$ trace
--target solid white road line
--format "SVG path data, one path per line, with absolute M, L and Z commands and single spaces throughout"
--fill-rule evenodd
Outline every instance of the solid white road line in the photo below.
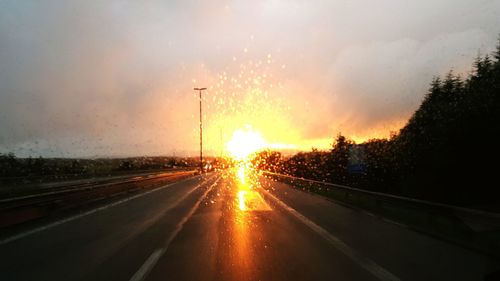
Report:
M 164 253 L 166 249 L 167 248 L 159 248 L 153 252 L 145 262 L 136 273 L 132 276 L 131 281 L 142 281 L 149 273 L 153 268 L 157 262 Z
M 396 276 L 387 270 L 370 259 L 357 252 L 342 241 L 317 224 L 310 220 L 266 190 L 262 188 L 262 190 L 280 206 L 287 211 L 296 218 L 318 234 L 326 240 L 332 245 L 343 253 L 380 280 L 387 281 L 400 281 L 400 279 Z
M 33 234 L 46 230 L 65 223 L 78 219 L 97 212 L 105 210 L 111 207 L 116 206 L 134 199 L 139 198 L 146 195 L 163 189 L 174 185 L 182 183 L 193 178 L 189 178 L 176 182 L 172 183 L 132 196 L 91 210 L 51 223 L 13 236 L 0 240 L 0 246 L 20 239 Z M 182 197 L 183 198 L 206 182 L 203 182 L 195 186 L 189 193 Z M 174 203 L 177 204 L 178 202 Z
M 166 251 L 171 243 L 182 229 L 184 225 L 192 216 L 196 211 L 201 203 L 206 197 L 207 195 L 218 182 L 219 177 L 203 194 L 196 202 L 190 210 L 181 220 L 165 242 L 165 245 L 161 248 L 155 250 L 148 258 L 135 274 L 131 277 L 130 281 L 141 281 L 145 279 L 149 273 L 154 267 L 160 258 Z

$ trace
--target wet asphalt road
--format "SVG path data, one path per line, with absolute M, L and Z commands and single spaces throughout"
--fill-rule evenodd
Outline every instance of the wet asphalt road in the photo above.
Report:
M 487 273 L 500 268 L 500 263 L 487 257 L 372 216 L 364 212 L 341 205 L 256 175 L 248 175 L 248 171 L 231 170 L 188 179 L 161 188 L 70 215 L 64 219 L 36 226 L 0 241 L 0 280 L 480 280 Z

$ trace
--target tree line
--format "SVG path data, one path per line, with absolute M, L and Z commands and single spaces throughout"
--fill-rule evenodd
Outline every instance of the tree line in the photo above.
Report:
M 313 150 L 309 152 L 300 152 L 290 157 L 285 157 L 278 152 L 268 151 L 261 152 L 253 161 L 258 168 L 300 177 L 348 185 L 369 190 L 470 207 L 498 208 L 496 192 L 499 155 L 500 117 L 500 41 L 495 51 L 491 55 L 479 56 L 475 59 L 471 73 L 463 78 L 450 71 L 446 76 L 434 78 L 426 95 L 421 104 L 401 130 L 387 139 L 372 139 L 361 144 L 356 144 L 341 134 L 337 135 L 330 150 L 326 151 Z

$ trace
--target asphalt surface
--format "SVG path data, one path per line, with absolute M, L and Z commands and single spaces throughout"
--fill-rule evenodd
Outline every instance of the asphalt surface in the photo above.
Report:
M 96 208 L 81 211 L 42 225 L 0 239 L 0 280 L 482 280 L 485 274 L 500 269 L 499 261 L 384 220 L 363 212 L 252 174 L 244 170 L 229 170 L 188 179 L 118 201 L 108 202 Z

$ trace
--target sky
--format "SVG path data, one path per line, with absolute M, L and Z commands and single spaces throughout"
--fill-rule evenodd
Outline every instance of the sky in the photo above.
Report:
M 386 137 L 400 129 L 420 104 L 433 77 L 451 71 L 466 77 L 476 56 L 489 53 L 495 48 L 500 31 L 500 0 L 409 0 L 251 1 L 16 1 L 1 0 L 0 5 L 0 153 L 14 152 L 17 156 L 80 157 L 163 155 L 196 155 L 199 144 L 199 99 L 192 87 L 208 87 L 203 94 L 204 149 L 211 155 L 223 153 L 234 132 L 244 130 L 258 132 L 266 143 L 277 149 L 309 150 L 313 147 L 327 149 L 339 132 L 358 142 L 373 138 Z

